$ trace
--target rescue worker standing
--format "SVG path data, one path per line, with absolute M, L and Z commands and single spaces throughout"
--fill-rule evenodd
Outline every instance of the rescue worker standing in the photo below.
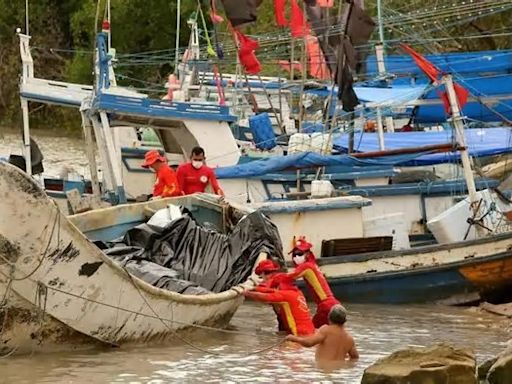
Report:
M 329 323 L 328 318 L 329 313 L 332 307 L 340 303 L 334 296 L 328 283 L 325 277 L 318 267 L 315 257 L 311 249 L 313 245 L 307 241 L 304 237 L 300 237 L 298 241 L 296 241 L 295 246 L 291 252 L 292 256 L 292 260 L 295 267 L 294 271 L 287 275 L 294 280 L 303 278 L 310 294 L 317 306 L 316 312 L 313 318 L 313 322 L 316 328 L 318 328 Z
M 154 170 L 156 174 L 156 179 L 152 193 L 154 199 L 160 197 L 163 198 L 168 197 L 181 196 L 182 192 L 175 173 L 171 167 L 167 163 L 167 159 L 163 156 L 161 156 L 157 150 L 151 150 L 145 153 L 145 159 L 142 165 L 143 168 L 150 168 Z
M 269 288 L 264 285 L 257 286 L 256 291 L 248 291 L 244 295 L 255 300 L 271 304 L 273 305 L 280 321 L 283 322 L 283 328 L 290 334 L 298 336 L 304 336 L 313 334 L 315 330 L 304 295 L 293 283 L 293 279 L 284 273 L 274 274 L 271 278 L 273 283 L 277 285 L 278 289 Z M 263 260 L 258 266 L 261 271 L 266 270 L 270 270 L 269 260 Z M 267 273 L 263 273 L 264 279 L 268 279 Z
M 204 193 L 208 184 L 210 184 L 215 194 L 222 196 L 224 195 L 222 190 L 219 185 L 214 172 L 212 168 L 208 167 L 205 163 L 205 153 L 203 148 L 199 147 L 193 147 L 191 154 L 191 161 L 180 165 L 177 170 L 177 176 L 178 182 L 182 189 L 184 194 L 187 195 L 197 193 Z

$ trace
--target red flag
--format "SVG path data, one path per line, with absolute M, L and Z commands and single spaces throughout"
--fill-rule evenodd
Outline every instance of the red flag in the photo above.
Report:
M 406 44 L 400 44 L 405 51 L 410 54 L 413 59 L 419 67 L 433 82 L 437 81 L 437 78 L 440 73 L 440 70 L 424 57 Z
M 291 0 L 291 10 L 290 25 L 291 35 L 294 37 L 303 37 L 309 34 L 309 28 L 303 13 L 296 0 Z
M 469 93 L 465 88 L 461 86 L 456 83 L 453 83 L 456 96 L 457 97 L 460 109 L 462 109 L 467 102 L 468 97 Z M 448 95 L 446 91 L 441 93 L 440 92 L 440 97 L 443 102 L 446 113 L 451 115 L 452 113 Z
M 431 81 L 436 82 L 438 77 L 441 72 L 437 67 L 420 54 L 407 45 L 402 43 L 401 46 L 405 51 L 411 55 L 413 59 L 420 68 L 427 76 Z M 454 82 L 453 82 L 455 93 L 461 110 L 467 102 L 469 92 L 463 87 Z M 448 114 L 452 114 L 452 113 L 448 96 L 446 92 L 441 92 L 439 95 L 444 105 L 445 109 Z
M 235 29 L 236 34 L 239 42 L 239 49 L 238 53 L 240 61 L 245 70 L 249 74 L 258 74 L 261 70 L 261 66 L 254 52 L 259 46 L 258 42 L 254 40 L 249 38 L 239 31 Z
M 288 0 L 274 0 L 274 5 L 276 24 L 279 26 L 286 26 L 288 23 L 285 16 L 285 9 L 286 1 Z

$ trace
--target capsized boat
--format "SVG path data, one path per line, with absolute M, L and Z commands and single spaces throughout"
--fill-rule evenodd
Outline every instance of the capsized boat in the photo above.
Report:
M 196 325 L 224 327 L 243 301 L 242 291 L 253 288 L 252 271 L 259 259 L 269 256 L 283 263 L 282 248 L 276 227 L 260 213 L 231 207 L 214 197 L 199 195 L 105 208 L 66 218 L 35 181 L 16 167 L 0 161 L 0 325 L 0 355 L 79 348 L 99 344 L 116 345 L 162 341 L 172 337 L 178 331 Z M 145 223 L 146 218 L 171 203 L 173 208 L 187 213 L 172 221 L 167 232 Z M 97 241 L 107 244 L 124 234 L 125 245 L 115 244 L 114 250 L 129 248 L 138 255 L 110 258 L 97 245 Z M 147 247 L 136 233 L 143 237 L 145 232 L 153 241 L 152 250 L 158 242 L 167 263 L 158 264 L 156 258 L 149 259 Z

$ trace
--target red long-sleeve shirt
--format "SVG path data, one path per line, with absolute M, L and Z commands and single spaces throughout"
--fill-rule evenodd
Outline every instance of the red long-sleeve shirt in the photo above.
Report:
M 177 179 L 176 174 L 166 163 L 156 172 L 156 179 L 155 183 L 153 187 L 153 196 L 168 197 L 178 196 L 182 195 L 182 193 Z
M 304 336 L 313 334 L 315 330 L 306 300 L 301 291 L 297 289 L 291 290 L 275 290 L 265 288 L 259 289 L 264 292 L 259 292 L 251 291 L 246 293 L 247 296 L 258 301 L 269 303 L 275 306 L 278 306 L 277 310 L 279 318 L 284 322 L 284 326 L 291 334 Z
M 211 184 L 214 193 L 218 195 L 223 195 L 222 189 L 220 187 L 213 170 L 209 167 L 205 165 L 198 169 L 194 168 L 190 162 L 189 163 L 181 164 L 177 170 L 177 174 L 178 182 L 185 195 L 196 193 L 204 193 L 208 184 Z
M 323 301 L 334 296 L 330 287 L 325 277 L 317 265 L 314 261 L 307 261 L 299 265 L 291 272 L 287 275 L 295 280 L 302 277 L 304 280 L 312 297 L 316 304 L 318 304 Z

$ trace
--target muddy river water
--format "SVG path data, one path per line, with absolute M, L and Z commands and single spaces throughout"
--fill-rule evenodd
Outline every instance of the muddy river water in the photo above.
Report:
M 126 347 L 118 349 L 103 349 L 80 352 L 0 358 L 0 383 L 207 383 L 358 383 L 365 368 L 377 359 L 397 349 L 409 346 L 425 346 L 440 342 L 472 348 L 480 361 L 501 351 L 511 336 L 511 322 L 473 308 L 458 308 L 433 305 L 417 306 L 346 305 L 349 312 L 348 327 L 354 336 L 362 358 L 354 366 L 328 373 L 316 369 L 314 363 L 314 350 L 301 348 L 293 344 L 283 344 L 264 353 L 254 354 L 254 352 L 276 344 L 281 338 L 274 333 L 276 323 L 273 311 L 265 305 L 246 303 L 238 311 L 232 321 L 230 333 L 202 330 L 187 334 L 185 340 L 177 340 L 166 345 L 153 345 Z M 58 175 L 64 167 L 74 167 L 80 174 L 87 165 L 80 140 L 35 135 L 45 157 L 45 166 L 50 174 Z M 18 136 L 5 133 L 0 139 L 0 156 L 12 153 L 20 154 L 21 142 Z

